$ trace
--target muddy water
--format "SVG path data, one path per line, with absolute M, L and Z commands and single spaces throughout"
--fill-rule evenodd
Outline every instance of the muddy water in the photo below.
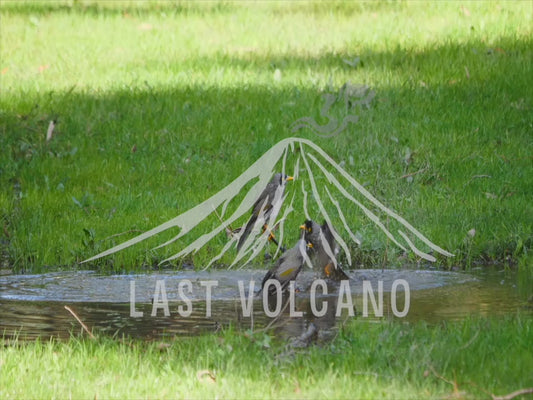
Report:
M 284 308 L 277 318 L 267 317 L 266 310 L 275 311 L 276 305 L 274 301 L 263 303 L 262 295 L 254 294 L 266 271 L 248 270 L 203 272 L 185 271 L 136 275 L 100 275 L 91 271 L 59 272 L 37 275 L 0 275 L 0 331 L 6 338 L 67 337 L 82 331 L 80 325 L 64 307 L 69 306 L 92 331 L 113 335 L 125 335 L 149 339 L 177 335 L 193 335 L 217 330 L 231 323 L 243 329 L 259 329 L 269 326 L 281 337 L 300 335 L 312 321 L 324 339 L 332 335 L 340 322 L 348 318 L 395 319 L 409 321 L 425 320 L 430 323 L 464 318 L 470 315 L 496 315 L 519 312 L 531 315 L 531 289 L 520 289 L 516 275 L 508 271 L 478 271 L 471 274 L 425 270 L 351 270 L 349 286 L 340 287 L 334 283 L 327 283 L 327 295 L 319 288 L 314 302 L 315 310 L 311 308 L 310 287 L 316 276 L 311 272 L 304 272 L 298 278 L 293 302 L 286 304 L 287 298 L 282 299 Z M 370 286 L 379 309 L 379 290 L 380 281 L 383 286 L 383 316 L 377 316 L 370 297 L 363 294 L 364 285 Z M 244 315 L 243 304 L 253 299 L 253 313 L 249 316 Z M 211 289 L 211 303 L 206 302 L 206 286 L 210 280 L 217 283 Z M 184 296 L 191 300 L 191 315 L 181 316 L 179 309 L 188 311 Z M 168 299 L 168 316 L 164 316 L 163 295 Z M 367 300 L 368 315 L 363 315 L 365 296 Z M 323 305 L 327 305 L 324 315 L 317 316 Z M 393 282 L 401 282 L 392 294 Z M 250 292 L 250 281 L 255 281 L 255 288 Z M 406 288 L 410 294 L 406 308 Z M 183 296 L 179 288 L 180 283 L 184 285 Z M 143 313 L 142 317 L 133 317 L 134 313 Z M 293 316 L 301 311 L 302 317 Z M 392 296 L 396 301 L 396 307 L 392 303 Z M 239 280 L 243 287 L 241 296 Z M 151 316 L 155 308 L 156 316 Z M 352 318 L 350 310 L 355 310 Z

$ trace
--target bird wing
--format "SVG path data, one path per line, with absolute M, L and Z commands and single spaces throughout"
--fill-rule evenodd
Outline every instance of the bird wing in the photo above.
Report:
M 275 195 L 276 190 L 278 185 L 272 182 L 267 184 L 267 185 L 261 194 L 257 199 L 253 205 L 252 215 L 258 216 L 261 213 L 262 209 L 264 213 L 273 206 L 272 201 Z
M 338 251 L 338 247 L 335 240 L 334 236 L 330 227 L 325 220 L 323 224 L 321 227 L 321 229 L 328 244 L 329 244 L 330 248 L 335 255 Z
M 301 268 L 302 267 L 296 266 L 292 267 L 290 267 L 285 269 L 281 272 L 279 273 L 279 277 L 284 279 L 285 280 L 289 280 L 293 278 L 291 278 L 295 273 L 295 272 Z

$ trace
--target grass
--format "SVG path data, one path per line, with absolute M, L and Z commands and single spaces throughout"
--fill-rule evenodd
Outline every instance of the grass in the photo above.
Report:
M 533 359 L 530 348 L 533 338 L 533 319 L 514 315 L 503 319 L 475 319 L 431 325 L 424 324 L 374 323 L 355 321 L 343 329 L 333 342 L 304 349 L 292 349 L 285 344 L 264 334 L 249 335 L 228 330 L 216 335 L 177 339 L 167 342 L 147 342 L 124 339 L 119 341 L 99 336 L 96 340 L 74 338 L 67 342 L 49 341 L 0 343 L 0 397 L 5 398 L 218 398 L 439 398 L 447 397 L 486 398 L 491 394 L 502 395 L 531 386 Z
M 322 139 L 305 129 L 297 134 L 312 140 L 339 162 L 374 195 L 412 223 L 438 245 L 456 254 L 455 259 L 439 261 L 446 267 L 498 260 L 520 265 L 531 272 L 532 208 L 533 100 L 531 5 L 527 2 L 361 2 L 355 3 L 199 2 L 3 2 L 0 6 L 0 152 L 0 187 L 1 243 L 6 264 L 16 271 L 42 271 L 59 266 L 74 268 L 76 263 L 184 212 L 227 185 L 276 142 L 291 135 L 290 125 L 301 116 L 319 116 L 322 92 L 338 90 L 345 82 L 369 85 L 377 94 L 370 108 L 358 110 L 360 121 L 331 140 Z M 364 241 L 356 253 L 357 265 L 385 261 L 398 264 L 389 242 L 358 210 L 350 210 L 348 215 Z M 121 271 L 156 265 L 162 258 L 177 252 L 182 244 L 156 252 L 149 250 L 163 238 L 130 249 L 88 267 Z M 212 246 L 187 261 L 201 267 L 209 255 L 223 246 L 226 239 L 220 236 Z M 44 140 L 50 120 L 58 120 L 52 141 Z M 289 220 L 293 236 L 303 218 L 298 213 Z M 360 64 L 353 68 L 342 60 L 360 57 Z M 342 116 L 342 106 L 333 111 Z

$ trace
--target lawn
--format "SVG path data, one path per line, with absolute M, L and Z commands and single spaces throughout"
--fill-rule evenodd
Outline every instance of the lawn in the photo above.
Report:
M 532 169 L 533 139 L 532 8 L 530 2 L 362 2 L 346 3 L 286 2 L 37 2 L 3 1 L 0 7 L 0 154 L 0 210 L 3 228 L 0 232 L 4 266 L 20 271 L 44 271 L 55 267 L 74 268 L 80 261 L 162 223 L 200 203 L 227 185 L 279 140 L 296 135 L 313 141 L 339 163 L 375 197 L 414 225 L 433 242 L 457 256 L 438 260 L 446 268 L 496 261 L 530 269 L 533 225 L 533 178 Z M 368 105 L 354 110 L 360 120 L 332 138 L 324 139 L 308 128 L 291 133 L 291 125 L 300 117 L 311 116 L 321 125 L 329 122 L 320 116 L 324 93 L 338 93 L 345 83 L 368 86 L 376 95 Z M 406 262 L 382 232 L 356 208 L 340 202 L 362 245 L 353 247 L 354 266 L 379 264 L 398 265 Z M 151 248 L 177 233 L 173 232 L 83 267 L 119 271 L 151 267 L 183 248 L 187 240 L 154 252 Z M 206 248 L 183 261 L 200 267 L 228 241 L 222 234 Z M 287 241 L 295 237 L 304 216 L 296 210 L 287 221 Z M 347 112 L 340 103 L 331 110 L 340 119 Z M 50 140 L 45 139 L 52 120 L 56 122 Z M 407 263 L 418 261 L 411 255 Z
M 195 338 L 178 338 L 166 341 L 148 342 L 125 339 L 121 340 L 99 337 L 95 340 L 74 338 L 67 342 L 49 341 L 0 343 L 0 397 L 6 398 L 320 398 L 487 398 L 505 395 L 531 386 L 533 361 L 530 346 L 533 340 L 533 319 L 514 316 L 503 319 L 472 319 L 435 325 L 383 322 L 378 324 L 364 321 L 353 321 L 341 330 L 333 342 L 307 348 L 296 348 L 262 333 L 251 334 L 230 330 Z

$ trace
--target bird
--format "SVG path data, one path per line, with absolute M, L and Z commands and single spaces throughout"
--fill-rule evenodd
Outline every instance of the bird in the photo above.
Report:
M 287 250 L 283 254 L 277 261 L 275 265 L 268 271 L 263 279 L 259 293 L 263 290 L 266 283 L 269 279 L 274 279 L 279 281 L 284 291 L 291 281 L 295 280 L 300 271 L 301 271 L 306 259 L 308 253 L 312 245 L 305 240 L 302 233 L 301 237 L 294 247 Z M 274 287 L 272 285 L 271 288 L 270 294 L 274 291 Z
M 322 226 L 311 220 L 307 220 L 300 227 L 304 233 L 304 238 L 313 248 L 313 265 L 320 270 L 325 277 L 336 281 L 345 280 L 350 279 L 336 262 L 336 256 L 338 249 L 332 230 L 325 220 Z
M 294 178 L 281 173 L 276 173 L 255 202 L 252 210 L 252 214 L 245 227 L 243 232 L 238 241 L 237 248 L 239 251 L 251 232 L 255 224 L 258 217 L 262 214 L 263 220 L 264 218 L 263 232 L 268 228 L 268 224 L 278 189 L 282 190 L 278 198 L 282 199 L 283 197 L 286 182 L 294 180 Z M 277 245 L 279 244 L 275 239 L 274 234 L 270 232 L 269 239 Z

